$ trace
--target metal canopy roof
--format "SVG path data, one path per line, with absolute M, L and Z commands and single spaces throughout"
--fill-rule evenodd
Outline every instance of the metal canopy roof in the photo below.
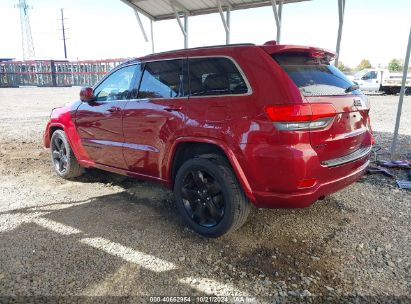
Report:
M 175 18 L 175 12 L 184 13 L 190 16 L 192 16 L 219 12 L 219 8 L 220 6 L 229 8 L 231 10 L 245 9 L 266 6 L 272 6 L 273 2 L 270 0 L 120 0 L 130 6 L 154 21 L 173 19 Z M 277 3 L 282 2 L 285 4 L 306 1 L 311 1 L 309 0 L 281 0 L 283 1 L 276 0 Z

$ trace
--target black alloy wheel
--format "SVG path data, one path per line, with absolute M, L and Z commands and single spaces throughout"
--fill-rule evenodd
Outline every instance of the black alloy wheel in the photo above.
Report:
M 61 136 L 55 136 L 51 144 L 52 154 L 52 158 L 55 169 L 59 175 L 63 175 L 66 173 L 68 166 L 68 152 L 66 148 L 63 140 Z
M 200 226 L 207 227 L 214 227 L 222 220 L 225 210 L 225 201 L 221 186 L 211 174 L 203 170 L 189 170 L 184 179 L 183 185 L 181 192 L 185 209 L 191 219 Z
M 177 207 L 183 219 L 189 227 L 202 236 L 215 238 L 236 230 L 244 224 L 250 211 L 251 205 L 244 193 L 241 186 L 238 182 L 229 162 L 224 156 L 213 154 L 205 154 L 186 160 L 179 169 L 175 178 L 174 187 L 174 191 Z
M 72 150 L 68 140 L 64 131 L 62 130 L 55 130 L 51 136 L 50 145 L 50 150 L 52 163 L 56 173 L 61 177 L 67 179 L 78 177 L 84 173 L 84 169 L 78 162 Z

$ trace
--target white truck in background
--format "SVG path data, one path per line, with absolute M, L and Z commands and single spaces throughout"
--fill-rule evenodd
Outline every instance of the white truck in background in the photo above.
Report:
M 359 86 L 362 91 L 375 92 L 380 92 L 388 94 L 396 94 L 400 92 L 402 79 L 402 73 L 392 73 L 385 69 L 375 69 L 371 68 L 362 70 L 352 76 L 348 76 L 352 81 L 359 85 Z M 411 75 L 408 74 L 406 82 L 406 93 L 409 94 L 411 93 Z

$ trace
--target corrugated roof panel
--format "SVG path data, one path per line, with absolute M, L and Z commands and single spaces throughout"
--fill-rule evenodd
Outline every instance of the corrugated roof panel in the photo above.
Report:
M 189 0 L 179 0 L 180 3 L 189 11 L 199 10 L 203 9 L 207 9 L 211 8 L 216 5 L 216 1 L 205 1 L 199 0 L 195 1 Z
M 135 5 L 143 10 L 149 14 L 153 16 L 158 16 L 163 15 L 170 14 L 170 11 L 173 12 L 169 4 L 164 1 L 160 0 L 142 1 L 136 1 L 130 0 L 135 3 Z
M 218 0 L 120 0 L 136 9 L 151 19 L 156 21 L 159 20 L 171 19 L 175 17 L 173 6 L 180 13 L 186 12 L 192 16 L 219 12 L 218 11 Z M 233 10 L 251 8 L 266 6 L 271 6 L 271 0 L 221 0 L 222 6 L 230 5 Z M 283 0 L 283 4 L 307 1 L 311 1 L 309 0 Z

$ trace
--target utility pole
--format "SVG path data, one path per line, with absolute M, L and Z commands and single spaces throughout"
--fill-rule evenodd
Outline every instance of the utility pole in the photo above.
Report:
M 67 55 L 66 42 L 65 30 L 64 19 L 65 21 L 64 17 L 63 8 L 61 8 L 61 17 L 62 31 L 63 39 L 64 49 L 64 53 L 65 59 L 67 59 Z

